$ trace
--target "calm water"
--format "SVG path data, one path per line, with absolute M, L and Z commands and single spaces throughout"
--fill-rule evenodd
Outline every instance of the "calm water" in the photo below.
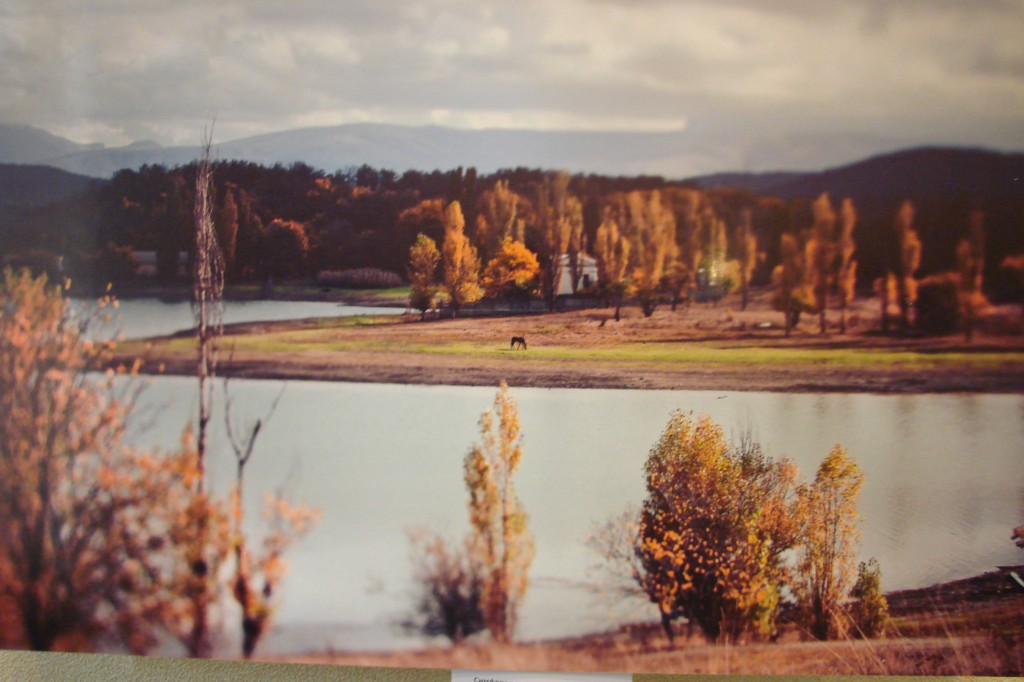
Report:
M 168 302 L 153 298 L 121 300 L 117 309 L 106 324 L 97 325 L 89 330 L 93 337 L 133 339 L 168 334 L 193 328 L 194 320 L 190 302 Z M 353 306 L 329 302 L 273 301 L 232 301 L 225 307 L 224 324 L 249 322 L 361 315 L 395 314 L 402 312 L 402 308 Z M 92 303 L 76 300 L 73 304 L 81 309 Z
M 734 435 L 750 427 L 770 455 L 791 457 L 807 479 L 835 442 L 841 442 L 860 463 L 866 478 L 861 500 L 863 539 L 861 557 L 880 560 L 885 589 L 911 587 L 973 574 L 1024 558 L 1009 539 L 1010 529 L 1024 519 L 1024 396 L 956 395 L 889 396 L 512 388 L 521 410 L 525 455 L 517 486 L 537 542 L 530 589 L 522 608 L 519 636 L 526 639 L 586 632 L 609 627 L 622 618 L 655 615 L 646 605 L 611 613 L 584 588 L 593 559 L 583 542 L 595 524 L 643 500 L 642 463 L 675 408 L 708 414 Z M 422 644 L 391 627 L 408 609 L 411 584 L 406 529 L 418 523 L 456 538 L 467 530 L 462 457 L 479 436 L 477 419 L 492 402 L 496 388 L 290 382 L 275 415 L 263 431 L 249 471 L 249 509 L 254 509 L 263 493 L 287 481 L 295 498 L 322 508 L 324 518 L 314 532 L 292 550 L 276 628 L 268 635 L 264 651 L 380 648 Z M 195 380 L 166 377 L 153 380 L 143 403 L 157 424 L 133 436 L 137 442 L 172 448 L 195 408 Z M 231 385 L 239 410 L 260 417 L 280 389 L 280 381 L 234 381 Z M 222 433 L 213 434 L 213 485 L 227 485 L 234 473 Z

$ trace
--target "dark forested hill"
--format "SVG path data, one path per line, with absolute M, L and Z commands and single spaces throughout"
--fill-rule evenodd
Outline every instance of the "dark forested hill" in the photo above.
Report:
M 783 199 L 813 198 L 825 191 L 835 197 L 909 199 L 940 195 L 954 195 L 966 197 L 984 197 L 1021 195 L 1024 191 L 1024 153 L 1002 153 L 978 149 L 944 148 L 916 148 L 873 157 L 859 162 L 815 173 L 736 173 L 712 175 L 693 179 L 696 183 L 705 188 L 726 186 L 776 196 Z
M 47 166 L 0 164 L 0 205 L 15 207 L 35 207 L 47 205 L 62 201 L 85 192 L 98 183 L 95 179 L 71 173 Z
M 921 272 L 926 273 L 949 269 L 953 266 L 956 244 L 966 233 L 970 212 L 984 212 L 987 244 L 986 272 L 993 277 L 998 277 L 999 261 L 1004 254 L 1024 252 L 1024 154 L 960 148 L 918 148 L 878 156 L 818 173 L 715 175 L 692 179 L 697 185 L 706 188 L 730 187 L 778 197 L 788 202 L 806 203 L 826 191 L 836 204 L 847 196 L 852 199 L 859 215 L 855 234 L 862 274 L 872 278 L 893 267 L 889 260 L 894 253 L 892 223 L 899 205 L 904 201 L 911 201 L 916 209 L 915 223 L 924 245 Z

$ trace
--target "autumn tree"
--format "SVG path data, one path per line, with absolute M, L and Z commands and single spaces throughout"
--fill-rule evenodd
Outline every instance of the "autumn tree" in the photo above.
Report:
M 235 199 L 233 187 L 229 185 L 224 192 L 224 196 L 217 211 L 215 224 L 219 242 L 225 263 L 225 271 L 232 274 L 235 270 L 235 264 L 239 223 L 238 207 Z
M 903 333 L 908 329 L 910 309 L 916 300 L 917 294 L 917 282 L 915 274 L 920 265 L 921 259 L 921 243 L 917 233 L 913 226 L 914 214 L 914 208 L 910 201 L 906 201 L 901 206 L 897 214 L 895 225 L 898 245 L 896 281 L 898 294 L 898 302 L 900 313 L 900 328 Z
M 875 292 L 879 299 L 880 309 L 880 321 L 881 329 L 884 333 L 889 331 L 890 321 L 893 315 L 892 310 L 898 299 L 899 295 L 897 278 L 893 273 L 889 272 L 874 281 L 873 286 Z
M 413 244 L 420 233 L 431 239 L 436 244 L 442 242 L 444 237 L 444 217 L 445 209 L 444 202 L 439 198 L 423 200 L 411 207 L 405 209 L 400 212 L 395 227 L 395 239 L 403 243 Z
M 525 238 L 525 222 L 521 208 L 523 198 L 509 188 L 508 179 L 498 179 L 492 189 L 483 192 L 478 200 L 475 236 L 482 260 L 488 261 L 494 257 L 506 239 L 523 242 Z
M 741 293 L 741 309 L 745 310 L 748 303 L 749 288 L 751 279 L 759 261 L 758 243 L 752 227 L 751 214 L 750 209 L 744 209 L 741 214 L 736 234 L 736 252 L 739 268 L 739 285 Z
M 1022 319 L 1024 319 L 1024 254 L 1015 254 L 1004 257 L 1000 265 L 1002 269 L 1015 273 L 1018 277 L 1021 294 Z
M 703 202 L 697 227 L 700 246 L 700 259 L 697 272 L 697 286 L 712 300 L 717 302 L 730 285 L 727 264 L 728 240 L 726 223 L 709 202 Z
M 410 294 L 409 305 L 421 312 L 421 320 L 425 316 L 426 312 L 434 307 L 439 288 L 435 279 L 437 267 L 441 259 L 441 255 L 433 239 L 420 232 L 409 252 L 409 262 L 407 274 L 410 284 Z
M 889 620 L 888 603 L 881 586 L 881 569 L 876 559 L 873 558 L 867 562 L 860 562 L 858 566 L 857 579 L 850 593 L 850 597 L 854 600 L 850 607 L 850 618 L 854 636 L 860 638 L 874 638 L 883 635 Z
M 502 243 L 500 249 L 485 267 L 481 282 L 487 297 L 494 298 L 514 298 L 525 299 L 529 297 L 534 288 L 540 267 L 536 256 L 521 242 L 506 238 Z
M 613 199 L 610 208 L 630 243 L 630 283 L 641 306 L 642 313 L 648 318 L 652 315 L 657 305 L 663 277 L 674 253 L 675 235 L 675 218 L 671 210 L 662 203 L 660 193 L 656 191 L 647 193 L 636 191 Z
M 670 250 L 670 263 L 665 277 L 665 281 L 672 299 L 672 310 L 675 311 L 680 301 L 687 297 L 690 290 L 695 286 L 697 273 L 703 259 L 702 239 L 705 231 L 703 227 L 704 205 L 706 199 L 700 191 L 691 189 L 675 189 L 664 192 L 665 200 L 673 207 L 676 223 L 675 243 Z
M 479 284 L 480 264 L 476 248 L 472 246 L 464 231 L 465 223 L 460 204 L 454 200 L 445 207 L 445 233 L 442 251 L 445 288 L 453 311 L 458 311 L 462 305 L 478 301 L 484 293 Z
M 306 263 L 310 245 L 305 225 L 297 221 L 276 219 L 267 226 L 263 242 L 267 272 L 271 277 L 285 278 L 303 275 L 306 271 Z
M 782 235 L 780 241 L 781 263 L 773 270 L 772 279 L 774 288 L 773 307 L 784 314 L 785 335 L 789 338 L 792 328 L 798 323 L 801 312 L 809 307 L 811 295 L 806 286 L 806 274 L 807 264 L 806 253 L 798 236 L 786 233 Z
M 833 265 L 835 258 L 834 229 L 836 217 L 827 193 L 823 193 L 812 204 L 813 222 L 810 232 L 810 236 L 805 245 L 806 253 L 806 266 L 807 289 L 811 295 L 814 309 L 819 314 L 819 330 L 823 335 L 826 331 L 826 317 L 830 287 L 833 279 Z
M 537 253 L 541 266 L 541 291 L 549 310 L 553 310 L 555 301 L 562 275 L 562 256 L 566 255 L 572 241 L 572 236 L 577 229 L 582 230 L 582 205 L 578 199 L 569 193 L 569 175 L 563 172 L 546 174 L 543 181 L 538 187 L 536 199 L 536 221 Z
M 813 483 L 800 486 L 797 492 L 801 523 L 799 556 L 797 576 L 793 586 L 810 633 L 816 638 L 822 640 L 837 636 L 844 626 L 842 605 L 855 580 L 854 565 L 860 538 L 857 504 L 864 477 L 859 467 L 842 446 L 837 444 L 820 464 Z
M 466 456 L 464 463 L 465 480 L 470 496 L 469 504 L 471 561 L 480 568 L 482 579 L 480 602 L 484 623 L 496 641 L 506 642 L 513 638 L 520 604 L 528 586 L 528 570 L 534 555 L 533 539 L 527 527 L 527 516 L 515 493 L 513 478 L 521 463 L 523 452 L 518 408 L 503 380 L 495 398 L 493 409 L 485 411 L 480 418 L 481 443 L 474 445 Z
M 602 291 L 615 306 L 615 320 L 619 322 L 622 299 L 629 289 L 627 273 L 630 260 L 630 243 L 627 237 L 621 233 L 617 219 L 610 211 L 606 210 L 602 221 L 597 231 L 595 241 L 595 255 L 599 285 Z
M 127 437 L 135 392 L 118 389 L 117 380 L 139 368 L 121 368 L 102 377 L 88 372 L 96 365 L 109 362 L 112 344 L 88 341 L 87 324 L 92 315 L 72 312 L 60 289 L 45 279 L 5 270 L 0 287 L 0 537 L 0 645 L 39 650 L 91 650 L 105 643 L 141 654 L 157 644 L 160 627 L 171 619 L 175 597 L 166 573 L 171 542 L 166 532 L 175 520 L 168 510 L 191 497 L 186 478 L 194 469 L 187 452 L 162 455 L 129 447 Z M 114 302 L 107 296 L 98 303 L 98 314 L 106 316 Z
M 988 304 L 983 291 L 984 259 L 985 238 L 982 212 L 976 211 L 971 214 L 968 235 L 958 243 L 956 254 L 958 281 L 958 301 L 959 315 L 967 343 L 972 340 L 977 318 Z
M 853 233 L 857 216 L 852 200 L 848 198 L 843 201 L 840 211 L 840 228 L 837 243 L 837 285 L 839 297 L 840 317 L 840 332 L 845 334 L 847 330 L 847 309 L 855 298 L 856 283 L 857 261 L 853 259 L 855 248 Z
M 569 282 L 572 294 L 576 294 L 583 276 L 585 253 L 587 249 L 587 243 L 583 220 L 582 205 L 578 199 L 574 199 L 571 207 L 571 211 L 567 219 L 569 237 L 566 249 Z
M 789 462 L 769 460 L 752 441 L 734 448 L 726 440 L 721 428 L 706 416 L 694 421 L 692 415 L 676 412 L 645 463 L 647 494 L 641 514 L 636 549 L 642 567 L 636 577 L 650 600 L 658 607 L 665 632 L 672 640 L 671 622 L 680 617 L 698 625 L 710 640 L 736 641 L 748 632 L 766 636 L 773 634 L 784 581 L 783 553 L 795 544 L 795 526 L 791 499 L 796 470 Z
M 273 612 L 273 599 L 286 571 L 286 566 L 283 557 L 287 549 L 297 540 L 308 533 L 319 519 L 320 511 L 303 504 L 293 504 L 282 489 L 265 496 L 263 514 L 269 528 L 265 533 L 259 550 L 254 552 L 246 526 L 245 492 L 245 474 L 254 452 L 259 435 L 275 411 L 283 393 L 283 387 L 262 418 L 244 423 L 236 414 L 228 381 L 224 380 L 224 419 L 227 438 L 234 455 L 236 466 L 235 485 L 230 497 L 231 535 L 231 547 L 234 558 L 234 574 L 232 582 L 232 593 L 241 610 L 242 652 L 244 658 L 250 658 L 270 623 Z

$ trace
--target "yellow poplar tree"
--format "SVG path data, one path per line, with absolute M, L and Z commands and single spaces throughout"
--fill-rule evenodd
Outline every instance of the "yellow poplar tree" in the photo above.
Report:
M 958 290 L 959 312 L 967 343 L 971 341 L 977 318 L 988 304 L 983 292 L 984 256 L 984 247 L 985 239 L 982 212 L 976 211 L 971 214 L 968 237 L 959 242 L 956 253 L 959 285 Z
M 741 218 L 737 230 L 736 238 L 737 258 L 739 262 L 740 287 L 741 293 L 741 309 L 745 310 L 748 303 L 748 292 L 751 279 L 759 259 L 757 238 L 753 231 L 751 220 L 751 213 L 750 209 L 744 209 L 741 214 Z
M 513 478 L 521 463 L 523 452 L 518 407 L 509 393 L 508 385 L 502 380 L 492 410 L 485 411 L 480 418 L 481 443 L 474 445 L 466 456 L 464 464 L 465 481 L 470 494 L 469 511 L 471 529 L 470 544 L 472 559 L 478 575 L 482 576 L 481 607 L 484 622 L 494 639 L 501 642 L 511 641 L 515 630 L 519 606 L 528 586 L 528 570 L 534 555 L 533 539 L 527 527 L 528 518 L 515 493 Z
M 524 241 L 524 222 L 520 208 L 522 198 L 509 188 L 508 180 L 498 180 L 492 189 L 483 192 L 477 206 L 478 212 L 476 220 L 475 239 L 484 260 L 489 260 L 496 254 L 504 240 L 509 239 L 520 242 Z
M 855 244 L 852 236 L 856 221 L 856 212 L 851 198 L 846 198 L 841 205 L 840 214 L 840 232 L 837 245 L 838 255 L 838 266 L 837 279 L 840 307 L 840 333 L 846 333 L 847 327 L 847 309 L 855 296 L 857 261 L 852 258 L 855 251 Z
M 673 212 L 662 203 L 660 192 L 654 191 L 648 193 L 635 191 L 617 199 L 611 209 L 617 212 L 617 218 L 630 242 L 630 278 L 633 289 L 645 317 L 650 317 L 654 312 L 666 269 L 675 253 L 675 218 Z
M 914 275 L 920 266 L 921 256 L 921 243 L 916 231 L 913 227 L 914 211 L 912 203 L 907 201 L 900 206 L 895 223 L 898 240 L 898 269 L 896 282 L 898 293 L 901 331 L 906 331 L 909 325 L 909 310 L 917 298 L 917 281 Z
M 773 270 L 772 279 L 775 290 L 773 298 L 773 307 L 784 313 L 785 336 L 789 337 L 793 327 L 798 323 L 801 312 L 810 305 L 810 293 L 807 289 L 806 280 L 807 259 L 805 250 L 801 245 L 798 237 L 791 234 L 782 234 L 780 241 L 781 263 Z
M 619 322 L 622 299 L 628 289 L 627 271 L 630 259 L 630 243 L 627 237 L 620 233 L 619 224 L 610 211 L 606 210 L 603 220 L 597 231 L 595 241 L 595 256 L 600 287 L 615 304 L 615 320 Z
M 435 282 L 435 275 L 441 255 L 437 248 L 435 241 L 422 233 L 419 233 L 415 242 L 410 248 L 407 275 L 410 282 L 410 296 L 409 303 L 411 307 L 420 311 L 422 320 L 428 310 L 434 307 L 438 289 Z
M 820 465 L 813 483 L 801 486 L 797 491 L 802 542 L 798 564 L 798 573 L 793 585 L 811 634 L 821 640 L 837 636 L 845 625 L 841 608 L 856 578 L 855 565 L 860 537 L 857 503 L 864 478 L 856 462 L 841 445 L 836 444 Z
M 442 250 L 445 286 L 452 308 L 456 311 L 463 305 L 478 301 L 483 296 L 483 291 L 479 284 L 479 276 L 480 264 L 476 249 L 472 245 L 464 232 L 465 222 L 459 201 L 452 201 L 444 210 L 445 233 Z
M 813 203 L 812 208 L 814 221 L 811 230 L 811 234 L 805 246 L 807 253 L 806 261 L 808 266 L 806 270 L 809 291 L 813 297 L 813 305 L 819 316 L 820 333 L 826 333 L 826 319 L 828 296 L 833 274 L 833 263 L 835 259 L 835 249 L 833 235 L 836 217 L 827 193 L 822 193 Z
M 546 175 L 543 182 L 538 188 L 536 198 L 537 220 L 536 224 L 538 256 L 541 264 L 541 291 L 549 310 L 553 310 L 562 274 L 561 256 L 568 253 L 570 266 L 579 253 L 575 256 L 568 252 L 574 243 L 582 248 L 582 240 L 574 237 L 582 228 L 582 205 L 578 198 L 569 193 L 569 175 L 563 171 Z

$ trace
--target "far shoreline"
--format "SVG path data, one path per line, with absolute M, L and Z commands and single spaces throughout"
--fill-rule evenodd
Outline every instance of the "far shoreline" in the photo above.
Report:
M 818 317 L 807 315 L 788 336 L 780 326 L 781 314 L 771 308 L 768 289 L 755 291 L 745 310 L 733 294 L 717 305 L 695 304 L 674 311 L 665 304 L 649 318 L 634 307 L 624 307 L 617 321 L 613 307 L 502 316 L 490 311 L 441 319 L 409 313 L 397 290 L 368 291 L 360 295 L 349 290 L 324 293 L 325 300 L 357 306 L 386 306 L 396 309 L 395 315 L 240 323 L 225 326 L 220 374 L 234 378 L 421 385 L 494 386 L 503 381 L 514 387 L 602 389 L 732 391 L 792 393 L 951 394 L 1024 394 L 1024 337 L 1016 307 L 1001 309 L 969 344 L 959 335 L 934 337 L 881 332 L 876 303 L 860 298 L 848 312 L 848 330 L 840 331 L 838 312 L 829 311 L 826 333 L 820 334 Z M 193 375 L 195 371 L 194 346 L 187 331 L 177 335 L 123 342 L 115 352 L 113 364 L 129 366 L 139 357 L 143 374 Z M 510 349 L 510 337 L 526 337 L 529 350 Z M 310 300 L 308 286 L 297 299 L 289 299 L 285 289 L 274 300 Z

